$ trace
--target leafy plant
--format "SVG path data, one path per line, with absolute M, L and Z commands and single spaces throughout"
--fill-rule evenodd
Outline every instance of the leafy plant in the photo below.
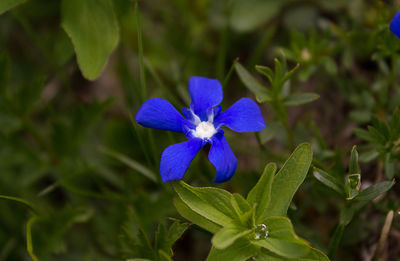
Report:
M 257 183 L 249 193 L 246 199 L 239 194 L 232 194 L 224 190 L 213 188 L 199 188 L 193 187 L 181 181 L 172 183 L 179 197 L 174 200 L 175 206 L 180 214 L 187 219 L 214 234 L 212 241 L 213 246 L 207 260 L 246 260 L 254 256 L 258 260 L 270 259 L 283 260 L 290 259 L 303 260 L 302 258 L 313 260 L 328 260 L 321 252 L 310 247 L 308 243 L 296 235 L 289 220 L 286 216 L 287 210 L 295 193 L 307 174 L 312 158 L 311 147 L 307 144 L 301 144 L 293 153 L 285 163 L 281 170 L 275 175 L 276 165 L 271 163 L 266 166 L 262 175 Z

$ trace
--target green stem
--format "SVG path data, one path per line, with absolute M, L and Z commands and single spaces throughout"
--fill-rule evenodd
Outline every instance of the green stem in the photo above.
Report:
M 333 261 L 334 260 L 343 235 L 344 230 L 345 226 L 344 224 L 340 223 L 336 228 L 331 240 L 329 244 L 328 251 L 328 255 L 329 259 Z

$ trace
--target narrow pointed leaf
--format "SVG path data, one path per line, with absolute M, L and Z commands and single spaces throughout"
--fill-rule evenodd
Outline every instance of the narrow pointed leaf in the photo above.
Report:
M 311 148 L 309 144 L 304 143 L 298 146 L 289 158 L 285 163 L 281 170 L 275 176 L 273 181 L 271 193 L 271 200 L 267 208 L 266 213 L 270 216 L 286 216 L 287 210 L 294 195 L 304 180 L 306 176 L 312 160 L 312 152 Z
M 349 174 L 361 174 L 360 168 L 358 162 L 358 153 L 356 147 L 357 146 L 353 146 L 352 150 L 351 151 L 350 161 L 349 168 Z
M 277 168 L 275 163 L 269 163 L 265 168 L 263 173 L 261 177 L 257 183 L 252 189 L 249 193 L 247 197 L 248 202 L 252 205 L 256 205 L 255 213 L 256 223 L 264 219 L 267 215 L 266 211 L 269 203 L 271 199 L 271 190 L 274 176 Z
M 367 201 L 371 200 L 384 193 L 388 191 L 394 184 L 395 183 L 393 179 L 392 181 L 384 181 L 371 186 L 365 189 L 360 191 L 356 197 L 353 199 L 357 200 L 362 201 Z
M 267 102 L 271 101 L 271 98 L 268 90 L 257 81 L 239 62 L 235 62 L 235 69 L 240 79 L 245 86 L 255 95 L 258 102 Z
M 345 195 L 345 192 L 342 184 L 339 183 L 334 177 L 322 170 L 315 167 L 313 169 L 313 174 L 315 178 L 325 185 L 329 187 L 337 192 L 342 195 Z
M 319 98 L 319 95 L 314 93 L 293 93 L 295 94 L 291 94 L 285 99 L 284 104 L 287 106 L 296 106 L 304 104 L 309 103 Z

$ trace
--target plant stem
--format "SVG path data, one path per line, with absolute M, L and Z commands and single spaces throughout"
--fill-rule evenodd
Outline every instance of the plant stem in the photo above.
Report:
M 333 261 L 335 258 L 337 251 L 338 248 L 342 238 L 345 226 L 344 224 L 340 223 L 336 228 L 331 240 L 329 244 L 328 251 L 328 255 L 329 259 Z

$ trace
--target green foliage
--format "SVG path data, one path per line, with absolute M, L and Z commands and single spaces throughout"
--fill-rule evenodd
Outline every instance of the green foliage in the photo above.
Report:
M 168 1 L 97 0 L 75 1 L 21 0 L 0 0 L 0 260 L 191 260 L 195 261 L 210 260 L 327 260 L 326 252 L 331 260 L 357 260 L 366 253 L 377 258 L 395 260 L 398 255 L 395 247 L 400 227 L 395 216 L 390 227 L 384 226 L 389 239 L 378 242 L 386 214 L 400 209 L 397 179 L 399 175 L 400 40 L 389 31 L 389 24 L 398 6 L 392 1 L 302 1 L 298 0 Z M 216 171 L 205 154 L 195 158 L 187 172 L 178 197 L 169 184 L 162 184 L 159 173 L 160 155 L 167 146 L 184 141 L 183 135 L 142 128 L 134 121 L 135 113 L 146 99 L 158 97 L 171 101 L 175 108 L 189 107 L 190 101 L 186 81 L 195 75 L 219 79 L 224 87 L 224 111 L 240 97 L 253 97 L 259 102 L 267 127 L 264 131 L 240 137 L 226 129 L 225 135 L 239 163 L 233 179 L 223 184 L 210 183 Z M 310 158 L 308 144 L 298 148 L 284 166 L 287 156 L 301 142 L 309 143 L 313 152 L 311 175 L 306 176 Z M 268 238 L 255 241 L 254 234 L 264 232 L 263 222 L 270 222 Z M 188 224 L 177 221 L 179 215 L 196 225 L 187 229 Z M 283 227 L 281 235 L 273 234 L 278 224 Z M 207 154 L 207 147 L 199 153 Z M 297 238 L 290 223 L 296 228 Z M 191 206 L 188 198 L 197 204 Z M 289 258 L 302 253 L 301 257 Z
M 303 181 L 311 164 L 312 156 L 311 147 L 307 144 L 301 144 L 293 153 L 285 163 L 280 171 L 275 176 L 276 164 L 268 164 L 258 182 L 249 193 L 246 200 L 238 194 L 232 194 L 224 190 L 208 187 L 193 187 L 181 181 L 172 183 L 179 197 L 175 204 L 179 213 L 184 217 L 215 234 L 212 239 L 213 248 L 210 252 L 207 260 L 215 260 L 219 258 L 232 258 L 236 260 L 246 260 L 251 257 L 261 255 L 263 248 L 284 260 L 285 258 L 294 259 L 307 255 L 311 250 L 307 242 L 297 237 L 289 219 L 285 217 L 287 209 L 296 191 Z
M 2 0 L 0 4 L 0 15 L 9 10 L 26 1 L 27 0 Z
M 74 1 L 64 0 L 62 3 L 62 26 L 74 44 L 75 49 L 79 66 L 83 74 L 87 79 L 92 80 L 96 79 L 102 72 L 111 53 L 117 46 L 119 38 L 119 33 L 117 21 L 114 14 L 112 2 L 108 0 L 98 0 Z

